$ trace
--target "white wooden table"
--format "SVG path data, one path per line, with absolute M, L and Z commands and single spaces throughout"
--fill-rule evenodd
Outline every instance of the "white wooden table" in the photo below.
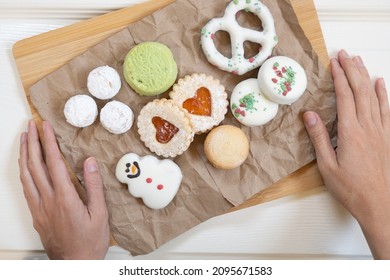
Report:
M 371 255 L 357 222 L 323 189 L 315 189 L 308 192 L 280 199 L 275 201 L 211 219 L 169 242 L 151 254 L 137 258 L 150 259 L 303 259 L 370 259 Z M 0 0 L 0 132 L 0 232 L 0 259 L 46 259 L 39 237 L 33 228 L 30 214 L 23 195 L 17 163 L 20 133 L 25 129 L 28 120 L 31 116 L 12 56 L 12 46 L 16 41 L 142 1 L 127 0 L 109 1 L 87 0 L 70 0 L 66 2 L 54 0 Z M 352 54 L 361 54 L 373 77 L 384 76 L 390 89 L 390 36 L 390 2 L 386 0 L 315 0 L 323 32 L 330 56 L 334 56 L 338 49 L 344 48 Z M 106 259 L 124 259 L 131 258 L 128 253 L 117 247 L 111 247 Z

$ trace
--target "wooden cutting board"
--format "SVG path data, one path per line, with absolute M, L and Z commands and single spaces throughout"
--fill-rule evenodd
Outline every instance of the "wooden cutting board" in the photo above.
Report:
M 13 46 L 13 53 L 26 95 L 33 116 L 39 127 L 42 120 L 32 104 L 29 95 L 29 88 L 35 83 L 67 62 L 85 51 L 92 46 L 98 43 L 132 23 L 175 1 L 176 0 L 150 0 L 150 1 L 116 11 L 49 32 L 19 41 Z M 312 162 L 263 191 L 257 194 L 240 206 L 233 208 L 235 210 L 244 208 L 283 197 L 295 193 L 323 186 L 323 181 L 318 171 L 316 163 Z M 293 6 L 301 25 L 323 64 L 329 66 L 329 59 L 313 0 L 290 0 Z M 74 175 L 72 180 L 80 187 Z

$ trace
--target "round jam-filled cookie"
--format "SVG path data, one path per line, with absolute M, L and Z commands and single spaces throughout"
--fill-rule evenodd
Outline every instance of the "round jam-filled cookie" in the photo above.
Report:
M 242 75 L 260 66 L 272 53 L 273 49 L 278 42 L 278 38 L 276 34 L 273 16 L 267 7 L 260 0 L 234 0 L 228 5 L 222 18 L 215 18 L 209 21 L 203 28 L 201 34 L 201 45 L 206 57 L 210 63 L 216 66 L 220 69 L 235 74 Z M 237 13 L 242 10 L 250 12 L 257 16 L 262 21 L 263 30 L 259 31 L 243 27 L 237 22 L 236 17 Z M 216 33 L 222 30 L 228 32 L 230 36 L 232 57 L 229 58 L 220 53 L 215 44 Z M 258 53 L 252 57 L 246 58 L 244 44 L 247 41 L 262 45 Z
M 132 88 L 139 94 L 145 96 L 155 96 L 165 92 L 175 83 L 178 73 L 178 69 L 172 53 L 168 47 L 160 43 L 154 42 L 145 42 L 136 46 L 129 51 L 124 62 L 124 75 L 125 79 L 130 86 Z
M 89 73 L 87 81 L 87 86 L 90 93 L 96 98 L 104 100 L 109 99 L 115 96 L 119 91 L 121 87 L 121 81 L 120 77 L 118 73 L 114 68 L 107 66 L 102 66 L 96 68 Z
M 259 85 L 262 92 L 269 99 L 277 103 L 290 105 L 298 100 L 304 93 L 307 87 L 307 77 L 305 72 L 301 65 L 293 59 L 283 56 L 277 56 L 271 58 L 264 63 L 261 67 L 258 74 Z
M 183 177 L 181 170 L 177 164 L 172 161 L 167 159 L 159 160 L 155 157 L 150 155 L 143 157 L 139 157 L 137 154 L 131 153 L 123 156 L 116 165 L 116 176 L 119 181 L 128 185 L 128 189 L 131 195 L 138 198 L 141 198 L 146 206 L 153 209 L 161 209 L 167 206 L 174 198 L 180 186 Z
M 237 85 L 234 89 L 232 93 L 230 104 L 231 110 L 236 119 L 243 124 L 250 127 L 263 125 L 267 123 L 273 119 L 277 114 L 279 105 L 270 100 L 265 97 L 260 90 L 259 84 L 257 79 L 253 78 L 251 79 L 245 80 Z
M 91 125 L 96 119 L 98 114 L 98 110 L 97 105 L 93 98 L 87 95 L 77 95 L 70 98 L 66 103 L 64 109 L 64 114 L 67 122 L 72 125 L 76 127 L 83 128 Z
M 206 156 L 211 164 L 215 167 L 221 169 L 232 169 L 236 168 L 240 166 L 244 163 L 247 158 L 249 154 L 249 142 L 246 136 L 240 128 L 234 126 L 228 125 L 224 125 L 213 129 L 208 135 L 205 140 L 204 149 Z
M 188 111 L 194 131 L 198 134 L 206 132 L 221 122 L 224 118 L 227 111 L 228 101 L 224 86 L 221 85 L 219 81 L 210 76 L 206 76 L 205 74 L 192 74 L 194 75 L 187 76 L 179 80 L 170 93 L 171 99 L 177 104 Z
M 150 150 L 160 156 L 167 157 L 174 157 L 181 154 L 187 150 L 194 138 L 194 134 L 190 120 L 187 111 L 178 106 L 171 100 L 162 99 L 160 100 L 154 100 L 143 107 L 138 117 L 137 126 L 141 139 Z
M 110 132 L 114 134 L 120 134 L 124 133 L 130 129 L 133 125 L 134 117 L 133 113 L 130 107 L 125 104 L 118 101 L 111 101 L 106 104 L 101 110 L 100 115 L 100 121 L 104 128 Z

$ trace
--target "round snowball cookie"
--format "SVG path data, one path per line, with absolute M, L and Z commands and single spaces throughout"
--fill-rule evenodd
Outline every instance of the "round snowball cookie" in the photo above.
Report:
M 269 59 L 262 65 L 259 71 L 258 76 L 259 85 L 262 92 L 267 98 L 279 104 L 285 104 L 290 105 L 298 100 L 304 93 L 307 87 L 307 77 L 305 72 L 301 65 L 293 59 L 283 56 L 277 56 Z
M 257 79 L 252 78 L 243 81 L 237 85 L 234 89 L 232 93 L 230 102 L 231 110 L 235 118 L 241 123 L 246 126 L 252 127 L 255 126 L 260 126 L 265 124 L 272 120 L 276 115 L 278 111 L 279 106 L 276 102 L 271 101 L 264 96 L 260 90 L 259 84 Z
M 121 87 L 121 81 L 120 77 L 118 73 L 114 68 L 107 66 L 102 66 L 96 68 L 89 73 L 88 77 L 87 86 L 90 93 L 95 97 L 102 100 L 106 100 L 111 98 L 115 96 L 119 91 Z
M 111 101 L 106 104 L 101 110 L 100 115 L 100 119 L 101 123 L 105 129 L 114 134 L 120 134 L 124 133 L 130 129 L 133 125 L 134 117 L 133 113 L 130 107 L 125 104 L 118 101 Z
M 240 166 L 244 163 L 247 158 L 249 154 L 249 141 L 243 131 L 239 128 L 234 126 L 228 125 L 223 125 L 211 130 L 211 131 L 206 138 L 205 142 L 204 147 L 205 154 L 210 163 L 215 167 L 219 169 L 226 169 L 228 170 L 236 168 Z
M 98 113 L 98 109 L 96 103 L 93 98 L 87 95 L 77 95 L 70 98 L 66 103 L 64 109 L 64 114 L 67 122 L 73 126 L 81 128 L 89 126 L 94 122 L 97 117 Z

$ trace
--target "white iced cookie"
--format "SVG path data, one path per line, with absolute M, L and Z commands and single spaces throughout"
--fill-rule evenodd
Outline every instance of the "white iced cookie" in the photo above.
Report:
M 220 123 L 224 118 L 227 111 L 228 102 L 227 99 L 228 96 L 220 82 L 212 77 L 204 74 L 193 74 L 180 79 L 178 82 L 173 88 L 169 95 L 176 104 L 187 110 L 195 133 L 200 134 L 208 131 Z
M 96 120 L 98 114 L 98 110 L 96 102 L 90 96 L 86 95 L 77 95 L 70 98 L 66 103 L 64 109 L 64 114 L 67 122 L 73 126 L 81 128 L 89 126 Z
M 234 0 L 228 5 L 222 18 L 214 18 L 205 25 L 201 33 L 201 45 L 206 56 L 209 62 L 222 70 L 235 74 L 242 75 L 260 66 L 272 53 L 273 49 L 278 42 L 278 38 L 276 34 L 273 16 L 267 7 L 258 0 Z M 242 10 L 251 12 L 261 20 L 263 27 L 263 31 L 257 31 L 240 26 L 236 20 L 236 14 Z M 216 32 L 225 31 L 229 33 L 231 41 L 232 53 L 232 58 L 229 59 L 219 52 L 214 42 Z M 258 54 L 250 58 L 245 58 L 244 41 L 248 41 L 260 44 L 262 47 Z
M 133 125 L 134 117 L 133 113 L 130 107 L 123 103 L 118 101 L 111 101 L 106 104 L 101 110 L 100 115 L 100 120 L 102 125 L 110 132 L 114 134 L 120 134 L 124 133 L 130 129 Z
M 121 87 L 121 81 L 120 77 L 118 73 L 114 68 L 107 66 L 100 66 L 91 71 L 88 76 L 87 85 L 89 92 L 96 98 L 104 100 L 109 99 L 115 96 L 119 91 Z
M 117 164 L 116 169 L 116 176 L 119 181 L 128 185 L 128 189 L 131 195 L 138 198 L 141 198 L 146 206 L 153 209 L 161 209 L 167 206 L 174 198 L 180 186 L 183 177 L 181 170 L 177 164 L 172 161 L 167 159 L 163 160 L 159 160 L 155 157 L 149 155 L 144 157 L 140 157 L 136 154 L 130 153 L 122 157 Z
M 271 58 L 264 63 L 261 67 L 258 74 L 258 79 L 261 91 L 269 99 L 277 103 L 290 105 L 298 100 L 304 93 L 307 87 L 307 77 L 305 72 L 301 65 L 293 59 L 283 56 L 277 56 Z
M 253 78 L 251 79 L 245 80 L 237 85 L 234 89 L 232 93 L 230 104 L 231 104 L 231 110 L 236 119 L 244 125 L 252 127 L 253 126 L 260 126 L 265 124 L 272 120 L 277 114 L 279 105 L 270 100 L 265 97 L 260 90 L 259 84 L 257 79 Z

